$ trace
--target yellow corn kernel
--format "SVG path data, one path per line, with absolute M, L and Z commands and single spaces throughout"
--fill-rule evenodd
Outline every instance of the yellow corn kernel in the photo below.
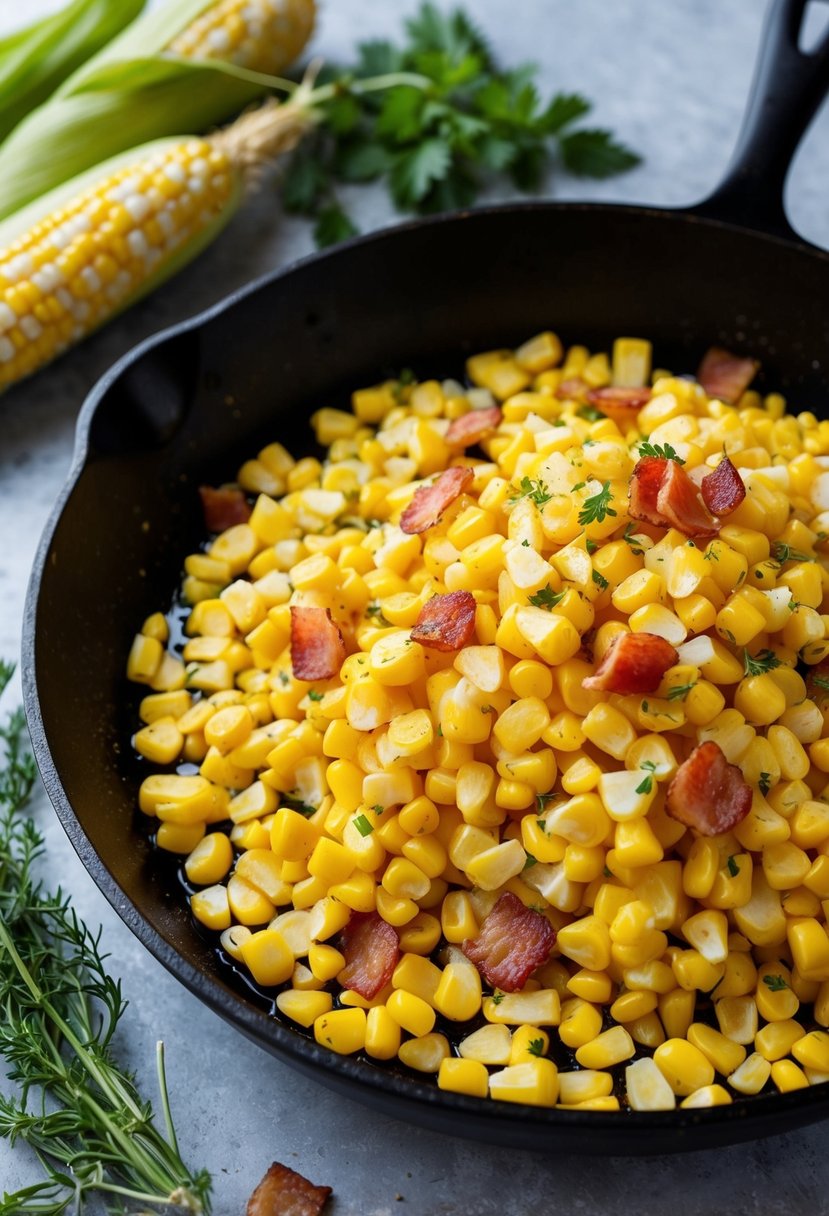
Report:
M 477 1015 L 481 1007 L 482 996 L 480 975 L 475 966 L 465 963 L 448 963 L 444 970 L 434 996 L 435 1008 L 448 1019 L 456 1021 L 466 1021 Z
M 658 1007 L 660 1018 L 669 1037 L 678 1038 L 684 1037 L 693 1020 L 696 997 L 695 992 L 677 988 L 659 996 Z M 722 1001 L 717 1004 L 717 1010 L 726 1003 Z
M 788 941 L 795 967 L 805 980 L 829 981 L 829 937 L 825 926 L 813 917 L 799 917 L 788 920 L 787 935 Z
M 577 1062 L 584 1068 L 593 1069 L 602 1069 L 610 1067 L 632 1057 L 635 1052 L 635 1046 L 627 1030 L 622 1026 L 616 1026 L 603 1032 L 587 1043 L 577 1048 L 575 1053 Z
M 771 1074 L 771 1063 L 760 1054 L 756 1052 L 748 1056 L 744 1061 L 728 1078 L 728 1084 L 739 1093 L 748 1096 L 759 1093 L 763 1089 Z
M 206 927 L 216 931 L 227 930 L 231 923 L 231 910 L 229 905 L 227 888 L 221 885 L 213 885 L 191 896 L 190 907 L 195 918 Z
M 631 1108 L 636 1111 L 673 1110 L 676 1104 L 675 1092 L 654 1060 L 645 1056 L 625 1068 L 625 1083 L 628 1102 Z
M 461 1059 L 448 1057 L 441 1061 L 438 1077 L 438 1087 L 446 1091 L 466 1094 L 484 1098 L 488 1094 L 489 1075 L 484 1064 L 472 1059 Z
M 671 1038 L 655 1049 L 653 1060 L 677 1096 L 687 1096 L 704 1086 L 712 1085 L 715 1073 L 713 1065 L 700 1049 L 684 1039 Z
M 559 1037 L 568 1047 L 577 1048 L 595 1039 L 601 1031 L 602 1017 L 596 1006 L 581 998 L 573 998 L 564 1002 L 561 1008 L 561 1018 L 559 1028 Z
M 161 642 L 153 637 L 148 637 L 140 633 L 136 635 L 129 653 L 127 663 L 127 678 L 134 682 L 149 684 L 155 676 L 162 661 L 164 651 Z
M 489 1091 L 492 1098 L 502 1101 L 513 1102 L 546 1107 L 555 1106 L 559 1092 L 558 1071 L 551 1059 L 539 1058 L 511 1065 L 489 1076 Z
M 558 992 L 552 989 L 538 989 L 532 991 L 526 990 L 515 993 L 500 994 L 499 1000 L 488 996 L 483 1003 L 483 1012 L 487 1021 L 507 1025 L 518 1025 L 525 1024 L 550 1026 L 559 1025 L 561 1006 Z
M 220 882 L 229 871 L 233 862 L 233 849 L 227 836 L 220 832 L 216 832 L 205 835 L 185 860 L 185 871 L 189 881 L 201 885 L 210 885 Z
M 709 1026 L 702 1023 L 694 1023 L 689 1028 L 687 1035 L 688 1041 L 696 1047 L 709 1061 L 718 1073 L 727 1076 L 734 1072 L 742 1064 L 746 1057 L 745 1047 L 729 1039 L 721 1033 Z
M 386 1001 L 387 1012 L 399 1026 L 417 1037 L 428 1035 L 433 1030 L 435 1019 L 435 1011 L 426 1001 L 410 992 L 397 988 Z
M 771 1065 L 771 1080 L 779 1091 L 783 1093 L 802 1088 L 808 1087 L 809 1081 L 801 1069 L 792 1060 L 778 1060 Z
M 361 1008 L 346 1008 L 332 1011 L 321 1015 L 314 1022 L 314 1034 L 317 1042 L 338 1054 L 351 1054 L 361 1050 L 366 1046 L 367 1018 L 366 1011 Z
M 609 965 L 611 941 L 607 925 L 598 917 L 594 915 L 580 918 L 569 925 L 563 927 L 558 931 L 557 944 L 560 952 L 582 967 L 596 971 L 602 971 Z
M 196 846 L 205 833 L 205 826 L 204 822 L 190 823 L 162 822 L 156 834 L 156 842 L 159 848 L 178 854 L 189 854 Z

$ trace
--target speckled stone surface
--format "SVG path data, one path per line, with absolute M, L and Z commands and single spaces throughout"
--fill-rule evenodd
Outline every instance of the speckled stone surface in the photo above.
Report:
M 33 810 L 47 837 L 46 876 L 65 887 L 82 917 L 104 926 L 104 941 L 131 1003 L 116 1045 L 149 1094 L 154 1093 L 153 1058 L 156 1039 L 165 1039 L 175 1114 L 186 1158 L 213 1170 L 218 1216 L 239 1216 L 252 1186 L 274 1158 L 335 1189 L 332 1216 L 524 1216 L 563 1209 L 579 1216 L 657 1216 L 669 1205 L 675 1216 L 730 1211 L 745 1216 L 796 1216 L 829 1211 L 829 1158 L 822 1126 L 744 1146 L 674 1158 L 626 1160 L 499 1151 L 381 1118 L 278 1063 L 223 1024 L 164 971 L 128 932 L 77 861 L 42 792 Z M 611 199 L 678 206 L 703 198 L 722 174 L 736 137 L 760 33 L 762 5 L 755 0 L 616 0 L 509 0 L 475 0 L 474 12 L 505 64 L 534 59 L 549 87 L 583 91 L 596 100 L 596 122 L 612 126 L 647 158 L 640 168 L 623 177 L 596 184 L 556 174 L 544 191 L 556 198 Z M 27 578 L 38 537 L 70 464 L 75 418 L 86 393 L 103 371 L 139 339 L 199 310 L 268 269 L 289 263 L 312 249 L 307 226 L 280 214 L 275 190 L 267 184 L 218 243 L 173 282 L 49 370 L 0 400 L 0 656 L 17 656 Z M 829 114 L 823 109 L 797 155 L 786 189 L 790 220 L 804 237 L 829 248 Z M 323 6 L 314 50 L 327 58 L 346 60 L 358 39 L 394 34 L 411 4 L 365 0 L 331 0 Z M 27 1149 L 0 1144 L 0 1189 L 14 1189 L 38 1178 L 38 1166 Z M 373 188 L 347 191 L 347 200 L 365 230 L 395 221 L 384 193 Z M 0 30 L 10 29 L 21 6 L 0 0 Z M 806 36 L 826 21 L 827 6 L 813 5 Z M 54 0 L 27 0 L 27 16 L 54 9 Z

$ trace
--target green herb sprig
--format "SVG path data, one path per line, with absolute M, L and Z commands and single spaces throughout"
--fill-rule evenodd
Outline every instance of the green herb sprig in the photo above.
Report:
M 601 524 L 607 516 L 616 517 L 617 511 L 609 505 L 612 499 L 612 493 L 609 481 L 604 482 L 600 491 L 584 500 L 583 506 L 578 517 L 579 524 L 584 527 L 595 521 Z
M 671 460 L 680 465 L 685 465 L 685 460 L 681 458 L 671 444 L 667 443 L 663 445 L 654 445 L 647 441 L 644 441 L 638 444 L 638 453 L 640 457 L 652 457 Z
M 126 1006 L 119 983 L 107 973 L 99 939 L 78 917 L 61 891 L 45 892 L 32 871 L 44 845 L 33 820 L 22 815 L 36 778 L 33 760 L 25 745 L 23 715 L 18 709 L 0 727 L 0 1051 L 18 1094 L 0 1097 L 0 1135 L 28 1144 L 38 1155 L 46 1175 L 42 1181 L 0 1199 L 0 1216 L 80 1216 L 93 1194 L 103 1199 L 110 1213 L 123 1212 L 125 1203 L 208 1216 L 211 1184 L 207 1171 L 192 1172 L 182 1161 L 172 1121 L 165 1074 L 163 1044 L 157 1047 L 157 1069 L 165 1134 L 156 1126 L 152 1106 L 140 1096 L 133 1077 L 119 1067 L 112 1054 L 112 1040 Z M 12 676 L 11 666 L 0 661 L 0 694 Z
M 506 177 L 522 192 L 538 189 L 548 165 L 555 160 L 573 174 L 602 179 L 638 165 L 640 158 L 606 130 L 577 125 L 589 112 L 592 104 L 580 94 L 557 93 L 544 104 L 536 84 L 537 69 L 529 65 L 507 70 L 499 68 L 487 41 L 464 10 L 444 12 L 426 2 L 406 23 L 402 41 L 371 41 L 359 45 L 356 65 L 325 71 L 311 97 L 317 127 L 294 154 L 283 182 L 283 201 L 288 210 L 314 218 L 317 245 L 333 244 L 357 231 L 336 193 L 337 185 L 385 179 L 394 204 L 400 210 L 427 214 L 469 206 L 492 178 Z

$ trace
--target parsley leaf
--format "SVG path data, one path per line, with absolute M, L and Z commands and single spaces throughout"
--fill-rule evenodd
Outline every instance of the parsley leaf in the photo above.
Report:
M 755 656 L 750 655 L 747 649 L 744 649 L 744 666 L 746 676 L 753 676 L 766 673 L 780 666 L 780 660 L 770 648 L 764 648 Z
M 697 680 L 687 684 L 674 686 L 668 690 L 667 697 L 668 701 L 679 700 L 684 700 L 696 685 Z
M 758 788 L 764 796 L 769 792 L 772 782 L 771 774 L 762 770 L 759 776 L 758 783 Z
M 535 607 L 545 609 L 549 611 L 553 609 L 564 597 L 566 591 L 554 592 L 548 583 L 547 587 L 542 588 L 536 593 L 528 597 L 529 603 Z
M 579 94 L 562 92 L 542 99 L 537 84 L 538 68 L 528 66 L 506 69 L 498 65 L 486 39 L 463 9 L 443 11 L 432 3 L 423 3 L 395 41 L 375 40 L 360 44 L 354 65 L 324 70 L 302 103 L 314 119 L 310 131 L 292 157 L 282 183 L 286 209 L 315 218 L 317 243 L 333 243 L 353 234 L 355 228 L 337 197 L 337 185 L 384 179 L 398 209 L 426 214 L 470 205 L 495 176 L 507 177 L 520 191 L 537 190 L 550 166 L 557 162 L 573 173 L 601 178 L 631 169 L 640 159 L 608 131 L 576 125 L 590 112 L 591 102 Z
M 641 763 L 640 769 L 647 771 L 645 776 L 635 790 L 636 794 L 651 794 L 653 787 L 653 776 L 657 767 L 656 762 L 646 760 Z
M 612 494 L 609 481 L 605 481 L 599 492 L 585 499 L 583 507 L 578 516 L 578 521 L 581 526 L 586 526 L 594 521 L 600 523 L 608 516 L 613 517 L 617 514 L 616 510 L 609 505 L 612 498 Z
M 644 552 L 640 541 L 634 531 L 635 526 L 632 522 L 627 525 L 624 533 L 622 539 L 630 548 L 633 555 L 642 555 Z
M 727 868 L 731 877 L 736 877 L 740 872 L 740 867 L 736 860 L 734 855 L 730 855 L 727 860 Z
M 818 675 L 812 675 L 811 682 L 815 687 L 829 693 L 829 677 Z
M 817 560 L 815 556 L 807 554 L 793 548 L 787 543 L 776 541 L 771 545 L 771 557 L 782 565 L 789 561 L 802 562 L 812 562 Z
M 608 580 L 598 571 L 594 569 L 592 572 L 592 581 L 598 586 L 601 592 L 609 586 Z
M 520 492 L 510 497 L 509 502 L 516 502 L 525 497 L 530 498 L 537 506 L 541 507 L 553 497 L 542 480 L 533 481 L 529 477 L 523 476 L 520 482 Z
M 685 460 L 679 456 L 671 444 L 657 445 L 645 441 L 638 444 L 638 452 L 641 457 L 653 457 L 671 460 L 680 465 L 685 465 Z
M 544 1054 L 544 1039 L 540 1036 L 529 1041 L 527 1045 L 527 1050 L 529 1054 L 535 1057 L 542 1057 Z
M 594 422 L 600 421 L 606 418 L 606 415 L 598 409 L 589 405 L 584 405 L 578 409 L 577 416 L 587 421 Z
M 308 689 L 308 695 L 309 699 L 314 702 L 318 702 L 322 700 L 324 695 L 323 693 L 315 689 Z
M 775 975 L 767 975 L 763 977 L 764 984 L 773 992 L 786 990 L 789 986 L 782 976 L 777 974 Z

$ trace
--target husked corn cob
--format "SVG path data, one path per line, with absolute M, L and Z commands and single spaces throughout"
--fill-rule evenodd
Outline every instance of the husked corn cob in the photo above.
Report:
M 301 52 L 315 24 L 315 0 L 170 0 L 140 17 L 71 75 L 50 99 L 23 119 L 0 148 L 0 219 L 12 215 L 31 201 L 124 151 L 167 136 L 207 132 L 265 95 L 281 71 Z
M 194 256 L 227 224 L 243 196 L 246 173 L 263 158 L 289 148 L 300 138 L 307 120 L 300 109 L 288 105 L 266 105 L 210 139 L 165 140 L 135 150 L 69 184 L 0 226 L 0 390 L 29 375 L 163 281 Z
M 276 74 L 284 70 L 299 54 L 310 36 L 314 24 L 315 12 L 314 0 L 221 0 L 209 5 L 167 45 L 166 50 L 173 54 L 195 59 L 220 59 L 264 74 Z

